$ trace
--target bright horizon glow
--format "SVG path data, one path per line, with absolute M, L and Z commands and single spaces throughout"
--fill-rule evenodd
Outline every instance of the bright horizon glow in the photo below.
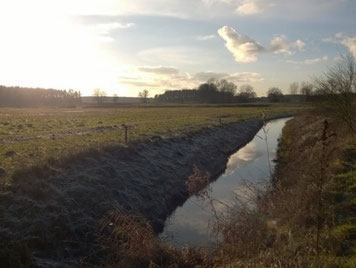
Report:
M 154 0 L 150 1 L 136 0 L 80 0 L 74 1 L 60 0 L 4 0 L 0 4 L 0 85 L 81 90 L 83 96 L 91 95 L 94 88 L 100 88 L 110 95 L 135 96 L 144 89 L 148 89 L 151 97 L 168 89 L 195 88 L 210 77 L 225 78 L 239 85 L 248 83 L 254 86 L 258 95 L 262 95 L 272 86 L 281 87 L 287 94 L 289 83 L 306 81 L 332 65 L 340 53 L 350 52 L 356 55 L 356 33 L 353 28 L 355 21 L 352 14 L 356 6 L 352 1 L 324 0 L 302 0 L 298 3 L 291 0 L 251 0 L 237 1 L 215 0 Z M 294 10 L 288 18 L 280 10 Z
M 0 64 L 0 72 L 4 81 L 0 82 L 4 84 L 35 87 L 72 88 L 76 90 L 83 89 L 84 92 L 89 89 L 97 87 L 115 87 L 115 80 L 109 75 L 114 66 L 102 46 L 107 40 L 105 34 L 101 35 L 100 29 L 86 27 L 75 23 L 71 17 L 62 10 L 55 7 L 46 6 L 48 12 L 44 12 L 35 5 L 25 2 L 25 9 L 17 9 L 15 5 L 10 7 L 14 12 L 1 14 L 0 21 L 2 26 L 1 33 L 4 41 L 1 42 L 1 61 L 6 64 Z

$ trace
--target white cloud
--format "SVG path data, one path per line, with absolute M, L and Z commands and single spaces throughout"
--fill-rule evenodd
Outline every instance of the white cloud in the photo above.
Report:
M 150 1 L 144 0 L 54 0 L 50 1 L 46 0 L 12 0 L 10 1 L 0 1 L 0 11 L 8 9 L 8 6 L 14 6 L 16 11 L 20 7 L 25 11 L 32 7 L 45 12 L 50 8 L 58 12 L 74 15 L 107 15 L 111 16 L 132 15 L 142 15 L 169 16 L 183 18 L 193 18 L 208 19 L 212 17 L 221 17 L 241 15 L 253 15 L 258 13 L 275 18 L 302 19 L 308 18 L 313 19 L 321 19 L 326 17 L 321 15 L 329 14 L 335 11 L 335 8 L 344 6 L 349 1 L 335 0 L 231 0 L 152 0 Z
M 340 39 L 340 43 L 347 47 L 352 55 L 356 58 L 356 36 L 352 37 L 346 37 L 341 40 Z
M 276 54 L 283 54 L 292 55 L 294 52 L 291 50 L 297 48 L 298 50 L 302 50 L 304 48 L 305 44 L 304 42 L 300 40 L 296 40 L 295 42 L 288 42 L 286 36 L 282 35 L 277 35 L 279 36 L 275 36 L 270 42 L 270 47 L 272 51 Z
M 158 74 L 163 75 L 167 75 L 178 74 L 179 72 L 179 70 L 175 68 L 171 67 L 157 66 L 158 67 L 145 66 L 143 67 L 139 67 L 138 70 L 142 72 Z
M 262 10 L 261 8 L 255 0 L 243 0 L 241 4 L 236 8 L 236 12 L 241 15 L 252 15 L 257 14 L 262 12 Z
M 122 29 L 127 29 L 132 27 L 136 24 L 132 23 L 124 23 L 115 22 L 111 23 L 102 23 L 83 25 L 82 27 L 87 29 L 92 32 L 93 36 L 97 36 L 99 41 L 105 42 L 109 42 L 114 41 L 114 38 L 110 36 L 111 32 L 115 30 Z
M 261 13 L 269 6 L 271 1 L 276 1 L 274 0 L 200 0 L 204 3 L 209 7 L 212 8 L 217 9 L 217 7 L 221 7 L 223 6 L 228 9 L 224 9 L 227 10 L 234 11 L 233 13 L 244 16 L 253 15 L 260 13 Z
M 199 72 L 194 74 L 182 72 L 176 68 L 163 66 L 149 67 L 136 67 L 132 66 L 121 71 L 118 78 L 120 84 L 126 85 L 140 89 L 145 87 L 149 89 L 159 90 L 191 88 L 197 88 L 200 84 L 205 82 L 211 78 L 219 79 L 224 79 L 236 83 L 248 83 L 259 82 L 264 80 L 261 74 L 254 72 L 218 73 L 220 72 Z
M 212 35 L 214 34 L 210 35 L 201 35 L 196 38 L 197 40 L 201 41 L 205 41 L 213 39 L 217 38 L 216 37 L 216 35 Z
M 195 79 L 200 82 L 205 82 L 209 80 L 210 78 L 214 78 L 219 80 L 221 79 L 225 79 L 232 82 L 237 83 L 250 83 L 257 82 L 265 80 L 264 79 L 260 73 L 252 72 L 238 72 L 229 74 L 227 73 L 207 72 L 199 72 L 194 75 L 194 79 Z
M 141 88 L 144 87 L 156 88 L 160 86 L 161 85 L 153 82 L 147 81 L 142 81 L 134 79 L 125 79 L 121 77 L 120 76 L 119 81 L 121 84 L 130 85 L 132 86 Z
M 300 51 L 301 50 L 305 47 L 306 44 L 302 41 L 298 39 L 298 40 L 294 42 L 293 46 L 297 47 Z
M 286 62 L 296 64 L 310 65 L 318 63 L 329 60 L 327 56 L 323 56 L 323 57 L 308 59 L 301 61 L 295 61 L 289 60 Z
M 325 15 L 334 13 L 336 8 L 345 6 L 348 0 L 258 0 L 153 0 L 149 1 L 145 0 L 95 0 L 100 1 L 112 2 L 114 3 L 110 10 L 115 10 L 116 12 L 134 14 L 149 14 L 196 18 L 210 18 L 216 16 L 224 17 L 237 15 L 246 16 L 259 14 L 265 16 L 276 18 L 281 18 L 302 20 L 306 18 L 311 19 L 331 19 Z M 87 0 L 76 0 L 79 1 L 89 1 Z
M 304 64 L 309 65 L 317 63 L 324 61 L 327 61 L 328 59 L 328 57 L 326 56 L 322 56 L 324 57 L 310 59 L 304 60 Z
M 226 73 L 207 72 L 206 72 L 199 72 L 194 75 L 194 78 L 198 80 L 199 81 L 204 82 L 210 79 L 210 78 L 221 79 L 225 78 L 230 75 Z
M 211 51 L 208 50 L 201 47 L 196 48 L 187 46 L 164 46 L 160 47 L 155 47 L 143 50 L 137 53 L 138 58 L 146 64 L 151 65 L 158 65 L 173 66 L 188 65 L 195 66 L 205 64 L 213 63 L 214 59 L 211 55 Z
M 284 36 L 275 36 L 270 42 L 270 46 L 272 51 L 277 54 L 281 53 L 290 54 L 291 54 L 290 49 L 289 51 L 289 46 L 286 41 Z
M 117 29 L 125 29 L 133 27 L 136 24 L 132 23 L 125 23 L 113 22 L 111 23 L 99 23 L 88 26 L 89 27 L 95 28 L 98 32 L 103 34 L 107 34 L 111 31 Z
M 218 2 L 235 6 L 237 14 L 245 16 L 259 14 L 266 17 L 275 18 L 294 19 L 301 20 L 306 19 L 313 20 L 317 19 L 318 20 L 328 18 L 327 16 L 334 13 L 337 8 L 345 5 L 349 1 L 345 0 L 297 0 L 299 1 L 291 0 L 215 0 Z
M 138 89 L 146 88 L 151 89 L 157 90 L 174 89 L 181 89 L 186 87 L 191 88 L 195 86 L 194 81 L 190 75 L 185 73 L 181 74 L 179 69 L 173 67 L 161 66 L 142 66 L 138 67 L 132 66 L 128 66 L 120 71 L 120 74 L 118 78 L 119 83 L 125 87 L 129 86 Z
M 259 73 L 253 72 L 238 72 L 232 74 L 226 79 L 236 83 L 250 83 L 262 81 L 264 80 L 263 76 Z
M 253 62 L 257 61 L 258 54 L 265 49 L 254 40 L 247 36 L 239 34 L 233 27 L 224 26 L 218 30 L 218 33 L 222 39 L 224 39 L 226 43 L 225 45 L 228 50 L 234 55 L 235 61 L 244 63 Z
M 330 37 L 322 39 L 325 42 L 329 42 L 339 44 L 341 44 L 347 48 L 348 48 L 349 52 L 356 58 L 356 36 L 348 36 L 347 34 L 343 33 L 336 33 L 334 37 Z
M 193 77 L 193 80 L 196 80 L 196 84 L 197 83 L 205 82 L 212 78 L 219 79 L 217 80 L 225 79 L 232 82 L 237 83 L 250 83 L 257 82 L 265 80 L 264 79 L 260 73 L 252 72 L 242 72 L 230 73 L 206 72 L 198 72 L 200 73 L 196 73 Z

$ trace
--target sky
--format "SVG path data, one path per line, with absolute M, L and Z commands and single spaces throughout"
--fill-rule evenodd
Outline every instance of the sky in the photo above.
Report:
M 356 0 L 133 0 L 0 0 L 0 85 L 38 87 L 80 90 L 83 96 L 92 94 L 94 87 L 106 91 L 108 95 L 137 96 L 140 91 L 147 89 L 151 97 L 167 90 L 197 87 L 211 78 L 226 79 L 240 86 L 246 84 L 252 85 L 260 97 L 271 87 L 277 86 L 287 93 L 292 82 L 309 81 L 335 64 L 343 54 L 350 53 L 356 58 Z

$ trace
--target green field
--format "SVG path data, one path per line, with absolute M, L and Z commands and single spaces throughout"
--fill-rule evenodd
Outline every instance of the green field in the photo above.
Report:
M 171 137 L 193 132 L 205 127 L 211 127 L 220 124 L 220 117 L 222 117 L 222 123 L 234 122 L 252 117 L 261 116 L 263 111 L 266 115 L 280 114 L 301 109 L 304 106 L 288 105 L 278 105 L 244 107 L 230 106 L 198 106 L 148 107 L 102 108 L 78 108 L 66 109 L 62 108 L 14 109 L 0 108 L 0 167 L 3 171 L 1 176 L 1 180 L 8 180 L 15 170 L 24 168 L 43 163 L 49 159 L 58 159 L 91 148 L 99 148 L 106 145 L 124 143 L 124 131 L 120 126 L 125 123 L 134 126 L 129 132 L 129 142 L 142 142 L 154 136 L 159 136 L 164 138 Z

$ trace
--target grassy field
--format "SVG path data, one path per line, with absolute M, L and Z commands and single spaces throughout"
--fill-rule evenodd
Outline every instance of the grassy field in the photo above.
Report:
M 144 141 L 155 136 L 167 137 L 178 136 L 197 131 L 203 127 L 212 127 L 220 124 L 220 117 L 222 117 L 222 124 L 260 116 L 263 111 L 266 115 L 280 114 L 301 109 L 304 106 L 290 105 L 280 105 L 243 107 L 223 106 L 205 106 L 145 107 L 130 107 L 110 109 L 101 108 L 45 109 L 41 108 L 35 109 L 12 109 L 0 108 L 0 167 L 2 171 L 0 175 L 2 181 L 9 179 L 15 170 L 43 163 L 49 159 L 55 159 L 91 148 L 99 148 L 106 145 L 124 143 L 124 131 L 120 126 L 125 123 L 134 126 L 129 132 L 129 142 Z

